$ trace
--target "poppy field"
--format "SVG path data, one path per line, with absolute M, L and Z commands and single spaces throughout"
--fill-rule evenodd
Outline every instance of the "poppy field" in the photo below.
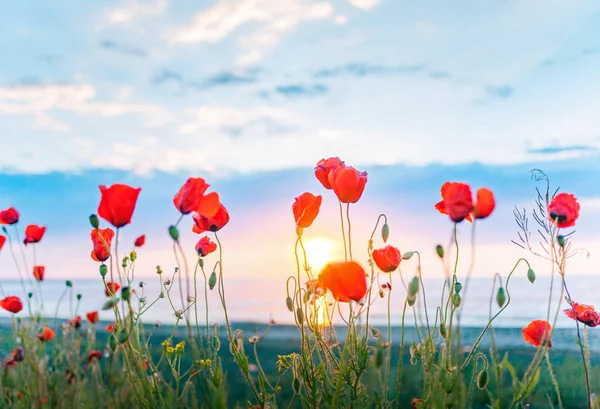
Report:
M 475 226 L 494 216 L 496 202 L 492 189 L 448 181 L 441 186 L 439 203 L 431 203 L 432 215 L 452 220 L 452 240 L 445 246 L 400 252 L 407 245 L 388 241 L 392 226 L 384 213 L 374 220 L 370 237 L 354 237 L 352 205 L 361 199 L 369 176 L 336 157 L 319 160 L 313 171 L 323 192 L 301 192 L 290 200 L 290 229 L 295 229 L 295 274 L 281 277 L 283 300 L 297 328 L 297 342 L 286 344 L 268 338 L 276 321 L 265 322 L 261 330 L 254 333 L 228 318 L 226 282 L 228 251 L 219 231 L 229 228 L 230 214 L 218 195 L 202 177 L 190 177 L 171 199 L 180 216 L 165 232 L 172 241 L 174 270 L 156 266 L 156 280 L 142 284 L 135 276 L 137 249 L 145 245 L 145 235 L 128 244 L 119 241 L 120 232 L 132 222 L 138 200 L 143 200 L 143 189 L 122 184 L 101 187 L 98 209 L 90 209 L 89 225 L 90 258 L 97 264 L 96 279 L 103 284 L 105 299 L 101 309 L 112 313 L 112 323 L 99 323 L 99 311 L 76 312 L 68 321 L 57 318 L 59 314 L 44 307 L 45 266 L 36 256 L 36 247 L 43 245 L 46 226 L 33 224 L 21 229 L 19 211 L 12 207 L 0 211 L 0 255 L 13 260 L 13 267 L 3 275 L 20 281 L 22 294 L 1 294 L 0 307 L 10 314 L 11 331 L 2 333 L 2 345 L 11 351 L 2 358 L 0 407 L 29 408 L 331 408 L 502 408 L 557 407 L 600 408 L 587 330 L 600 324 L 600 312 L 571 298 L 568 287 L 567 260 L 575 254 L 573 230 L 581 208 L 574 194 L 555 191 L 543 171 L 531 171 L 536 187 L 534 209 L 514 210 L 518 237 L 514 242 L 527 256 L 514 261 L 513 269 L 490 278 L 489 321 L 475 332 L 460 326 L 461 307 L 468 294 L 474 260 L 461 261 L 460 246 L 476 247 Z M 553 285 L 561 291 L 556 300 L 549 289 L 547 313 L 521 329 L 522 349 L 509 353 L 496 345 L 494 323 L 511 302 L 510 284 L 513 276 L 527 277 L 528 285 L 536 286 L 536 275 L 527 257 L 544 259 Z M 312 269 L 304 242 L 317 216 L 339 219 L 339 241 L 344 250 L 344 259 L 329 261 L 319 272 Z M 439 303 L 431 305 L 426 302 L 420 251 L 436 252 L 445 280 Z M 577 353 L 553 355 L 552 339 L 559 315 L 570 317 Z M 218 293 L 225 322 L 209 320 L 208 292 Z M 170 309 L 175 318 L 174 326 L 153 325 L 152 309 Z M 370 321 L 373 304 L 387 303 L 387 325 L 377 326 Z M 325 196 L 339 203 L 339 214 L 324 214 L 320 209 Z M 458 241 L 458 224 L 472 225 L 472 236 L 466 244 Z M 188 229 L 199 235 L 195 244 L 184 243 L 179 230 Z M 160 288 L 158 297 L 149 300 L 144 290 L 147 285 Z M 391 316 L 402 317 L 399 332 L 392 329 Z M 392 310 L 390 304 L 402 296 L 402 310 Z M 73 283 L 67 280 L 65 293 L 73 298 Z M 197 257 L 191 261 L 186 255 L 193 246 Z M 574 398 L 567 389 L 583 391 Z M 560 385 L 566 379 L 578 387 Z

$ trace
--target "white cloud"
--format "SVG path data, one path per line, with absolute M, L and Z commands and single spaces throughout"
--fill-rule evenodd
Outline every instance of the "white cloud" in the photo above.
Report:
M 155 17 L 163 14 L 168 6 L 168 0 L 139 1 L 135 0 L 131 1 L 125 1 L 125 4 L 121 7 L 111 10 L 107 14 L 107 19 L 109 23 L 118 24 L 127 23 L 134 20 Z
M 349 0 L 352 5 L 357 8 L 364 10 L 369 10 L 376 6 L 380 1 L 381 0 Z
M 169 42 L 178 44 L 217 43 L 232 34 L 241 27 L 253 23 L 259 24 L 251 33 L 240 38 L 239 41 L 244 50 L 243 54 L 238 58 L 238 63 L 243 66 L 261 61 L 264 52 L 277 44 L 282 37 L 304 21 L 325 19 L 333 14 L 334 9 L 330 2 L 314 2 L 310 0 L 222 0 L 207 9 L 200 12 L 194 16 L 190 24 L 174 29 L 168 36 Z

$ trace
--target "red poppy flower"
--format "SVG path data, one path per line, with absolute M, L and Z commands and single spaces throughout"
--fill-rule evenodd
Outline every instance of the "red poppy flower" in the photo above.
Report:
M 372 254 L 373 260 L 380 270 L 384 272 L 389 273 L 395 271 L 398 267 L 402 259 L 402 256 L 399 250 L 395 247 L 388 245 L 381 249 L 377 249 L 373 250 Z
M 106 228 L 104 229 L 93 229 L 90 233 L 94 248 L 91 253 L 91 258 L 96 261 L 103 262 L 107 260 L 110 256 L 110 249 L 112 240 L 114 236 L 114 231 L 110 228 Z
M 550 324 L 544 320 L 534 320 L 526 327 L 522 329 L 524 340 L 529 343 L 537 347 L 541 346 L 545 341 L 548 345 L 548 349 L 552 347 L 551 338 L 551 333 L 552 329 Z
M 0 250 L 1 250 L 6 241 L 6 237 L 5 236 L 0 234 Z
M 11 356 L 6 359 L 5 358 L 5 363 L 4 363 L 6 367 L 13 367 L 24 360 L 24 351 L 22 347 L 19 347 L 12 351 Z
M 478 219 L 482 219 L 488 217 L 493 211 L 495 207 L 495 200 L 493 192 L 487 188 L 480 188 L 477 192 L 477 201 L 474 208 L 473 212 L 474 216 Z
M 87 320 L 92 324 L 96 324 L 99 320 L 99 315 L 98 311 L 91 311 L 93 312 L 88 312 L 86 315 Z
M 45 268 L 45 266 L 41 266 L 37 265 L 33 267 L 33 275 L 36 280 L 41 282 L 42 281 L 44 280 Z
M 315 175 L 320 182 L 326 189 L 331 190 L 332 187 L 329 181 L 329 174 L 336 169 L 340 167 L 344 166 L 344 162 L 337 157 L 331 157 L 327 159 L 321 159 L 317 164 L 315 168 Z
M 590 327 L 597 327 L 600 323 L 600 313 L 596 312 L 593 306 L 589 305 L 581 304 L 574 302 L 572 304 L 572 308 L 566 309 L 564 311 L 566 315 L 572 319 L 576 320 Z
M 193 219 L 195 223 L 192 230 L 195 233 L 201 234 L 207 231 L 216 232 L 223 228 L 229 221 L 230 217 L 228 212 L 225 207 L 221 204 L 218 211 L 211 217 L 207 217 L 198 213 L 193 213 Z
M 308 228 L 313 223 L 319 212 L 322 201 L 322 196 L 316 196 L 308 192 L 306 192 L 295 198 L 295 201 L 292 206 L 294 216 L 297 226 L 301 228 Z
M 565 228 L 574 226 L 577 219 L 579 217 L 580 205 L 577 201 L 576 197 L 572 194 L 565 193 L 561 193 L 553 197 L 548 207 L 548 216 L 551 221 L 556 223 L 557 227 L 561 228 Z
M 46 230 L 46 226 L 40 226 L 33 224 L 31 224 L 26 227 L 25 234 L 24 244 L 35 243 L 40 242 Z
M 134 245 L 136 247 L 142 247 L 145 243 L 145 235 L 141 235 L 135 240 Z
M 441 191 L 442 201 L 438 202 L 435 207 L 440 213 L 449 215 L 452 221 L 457 223 L 465 219 L 472 221 L 471 212 L 474 210 L 473 201 L 471 190 L 469 185 L 457 182 L 447 182 L 442 185 Z
M 206 183 L 204 179 L 200 178 L 189 178 L 174 197 L 174 206 L 184 215 L 194 212 L 210 217 L 214 216 L 219 209 L 220 202 L 219 195 L 215 192 L 210 193 L 207 195 L 204 194 L 210 185 Z
M 105 326 L 105 330 L 110 333 L 115 332 L 117 328 L 115 322 L 111 322 L 113 323 L 110 323 Z
M 329 173 L 328 180 L 335 194 L 342 203 L 356 203 L 361 198 L 367 181 L 367 172 L 361 172 L 350 166 L 342 166 L 333 170 Z
M 130 223 L 141 188 L 134 188 L 130 186 L 122 184 L 114 184 L 108 188 L 102 185 L 100 186 L 101 196 L 101 200 L 98 209 L 98 215 L 103 218 L 117 228 L 122 227 Z
M 19 297 L 15 296 L 9 296 L 4 299 L 0 301 L 0 307 L 12 313 L 17 313 L 21 311 L 23 307 L 23 305 Z
M 92 350 L 88 355 L 88 364 L 91 364 L 95 359 L 96 361 L 101 359 L 103 355 L 101 351 L 96 350 Z
M 343 262 L 328 263 L 321 271 L 318 278 L 319 282 L 319 286 L 330 290 L 334 298 L 342 302 L 348 302 L 351 300 L 360 301 L 365 295 L 367 290 L 366 277 L 363 268 L 357 263 L 353 261 Z
M 198 242 L 196 246 L 196 251 L 200 257 L 204 257 L 213 252 L 217 250 L 217 244 L 210 240 L 211 239 L 207 236 L 203 236 Z
M 82 324 L 81 318 L 78 314 L 74 319 L 71 319 L 67 322 L 70 324 L 68 325 L 75 329 L 79 329 L 80 328 Z
M 413 398 L 411 401 L 411 409 L 421 409 L 422 407 L 423 402 L 422 399 L 417 398 Z
M 121 288 L 119 283 L 115 282 L 107 282 L 106 285 L 105 293 L 107 297 L 112 296 L 114 296 L 119 290 Z
M 12 207 L 5 210 L 0 211 L 0 224 L 4 224 L 13 225 L 19 222 L 19 214 L 17 210 L 13 207 Z
M 47 342 L 54 338 L 55 334 L 53 330 L 52 329 L 48 327 L 44 327 L 40 333 L 36 336 L 43 342 Z

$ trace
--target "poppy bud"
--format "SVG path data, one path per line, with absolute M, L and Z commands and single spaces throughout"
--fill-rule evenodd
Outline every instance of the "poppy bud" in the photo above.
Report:
M 382 228 L 381 235 L 382 233 L 382 238 L 385 244 L 387 242 L 389 235 L 389 227 L 387 223 L 385 223 Z
M 33 295 L 33 293 L 31 292 L 28 293 L 28 298 L 31 299 Z
M 96 214 L 92 214 L 89 216 L 89 220 L 92 227 L 97 229 L 98 227 L 99 229 L 99 219 L 97 215 Z
M 481 371 L 477 377 L 477 387 L 481 390 L 485 389 L 486 386 L 488 382 L 489 376 L 488 378 L 488 373 L 486 369 L 485 369 Z
M 458 294 L 454 294 L 452 298 L 452 301 L 455 308 L 459 308 L 460 305 L 462 300 L 460 295 Z
M 565 237 L 561 235 L 559 235 L 558 237 L 557 235 L 557 239 L 558 245 L 562 248 L 564 248 L 565 244 Z
M 498 306 L 501 308 L 503 307 L 506 301 L 506 297 L 505 292 L 503 287 L 500 287 L 498 290 L 496 299 L 497 301 Z
M 130 297 L 130 292 L 131 292 L 129 287 L 123 287 L 121 290 L 121 296 L 124 301 L 129 301 Z
M 209 281 L 209 287 L 211 291 L 214 287 L 215 287 L 217 278 L 216 276 L 216 272 L 214 271 L 213 271 L 210 276 Z
M 76 297 L 76 298 L 79 302 L 82 298 L 82 294 L 77 294 Z
M 200 258 L 199 257 L 198 263 L 201 268 L 205 267 L 204 266 L 204 259 Z
M 442 258 L 444 257 L 444 250 L 442 246 L 441 245 L 437 245 L 436 247 L 436 251 L 439 257 Z
M 128 336 L 128 334 L 126 330 L 125 329 L 121 329 L 118 333 L 118 335 L 117 335 L 119 343 L 123 344 L 123 343 L 127 342 Z
M 407 298 L 407 302 L 409 306 L 414 306 L 414 305 L 416 301 L 416 295 L 412 295 L 412 297 L 409 293 L 409 296 Z
M 296 312 L 296 316 L 297 320 L 300 324 L 302 323 L 304 318 L 303 311 L 300 309 L 299 308 Z
M 6 235 L 8 232 L 6 226 L 3 226 L 2 229 L 2 230 Z
M 66 286 L 68 287 L 72 287 L 72 281 L 68 280 L 66 282 Z
M 116 337 L 113 335 L 111 335 L 109 339 L 109 345 L 110 349 L 114 352 L 116 349 L 118 344 L 117 341 Z
M 118 298 L 120 297 L 110 297 L 112 298 L 108 298 L 102 305 L 101 309 L 104 310 L 109 310 L 115 307 L 118 303 L 120 299 Z
M 460 293 L 463 287 L 461 283 L 457 282 L 456 282 L 454 286 L 455 293 L 458 294 Z
M 419 279 L 416 275 L 411 281 L 409 284 L 409 295 L 410 297 L 414 297 L 418 292 L 419 288 Z
M 171 237 L 174 241 L 178 241 L 179 237 L 179 231 L 176 226 L 170 226 L 168 230 Z
M 108 267 L 104 264 L 101 264 L 99 268 L 100 275 L 103 277 L 105 277 L 106 276 L 108 271 Z
M 405 253 L 404 254 L 402 257 L 403 260 L 408 260 L 413 256 L 415 252 L 414 251 L 410 251 Z
M 442 320 L 440 323 L 440 334 L 442 337 L 442 338 L 446 339 L 447 335 L 447 329 L 445 324 Z
M 535 272 L 530 268 L 529 270 L 528 268 L 527 276 L 528 280 L 532 283 L 534 283 L 536 278 Z
M 292 298 L 289 295 L 286 299 L 286 305 L 289 311 L 292 312 L 294 311 L 294 307 Z

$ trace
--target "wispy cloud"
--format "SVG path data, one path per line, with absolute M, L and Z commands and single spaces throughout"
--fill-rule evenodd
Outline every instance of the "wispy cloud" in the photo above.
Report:
M 136 57 L 143 58 L 147 56 L 146 52 L 140 48 L 129 45 L 111 40 L 104 40 L 100 42 L 100 46 L 104 49 L 123 54 Z
M 207 78 L 194 80 L 186 78 L 184 74 L 173 70 L 165 69 L 157 73 L 151 78 L 150 83 L 157 86 L 169 84 L 175 84 L 183 88 L 202 89 L 224 86 L 245 85 L 256 83 L 259 79 L 261 70 L 256 69 L 250 70 L 220 71 L 208 76 Z
M 273 91 L 273 93 L 289 98 L 312 97 L 316 97 L 324 95 L 330 90 L 325 84 L 315 83 L 317 84 L 302 85 L 304 84 L 292 84 L 276 86 Z M 264 97 L 268 98 L 273 94 L 267 91 L 264 91 L 260 94 Z
M 377 76 L 381 76 L 399 74 L 405 74 L 422 72 L 425 68 L 423 65 L 393 66 L 376 65 L 367 63 L 351 63 L 347 65 L 324 69 L 319 70 L 314 73 L 314 78 L 329 78 L 347 75 L 356 77 Z
M 126 23 L 138 19 L 142 19 L 159 16 L 164 13 L 168 6 L 169 2 L 168 0 L 152 0 L 148 1 L 134 0 L 125 0 L 123 6 L 110 10 L 107 14 L 107 19 L 109 23 L 118 24 Z
M 528 149 L 528 153 L 535 154 L 549 155 L 553 155 L 563 153 L 590 153 L 597 152 L 597 148 L 589 146 L 576 145 L 574 146 L 550 146 L 539 148 Z
M 196 14 L 188 25 L 176 28 L 168 34 L 168 39 L 171 43 L 178 44 L 217 43 L 230 35 L 240 28 L 253 23 L 258 24 L 250 32 L 239 39 L 239 43 L 244 51 L 238 58 L 237 62 L 241 65 L 247 65 L 256 63 L 261 60 L 265 52 L 277 44 L 281 38 L 291 31 L 304 21 L 325 19 L 333 15 L 334 9 L 330 2 L 316 2 L 309 0 L 221 0 L 212 6 Z
M 349 0 L 350 3 L 355 7 L 364 10 L 369 10 L 373 8 L 378 4 L 379 4 L 380 0 Z

